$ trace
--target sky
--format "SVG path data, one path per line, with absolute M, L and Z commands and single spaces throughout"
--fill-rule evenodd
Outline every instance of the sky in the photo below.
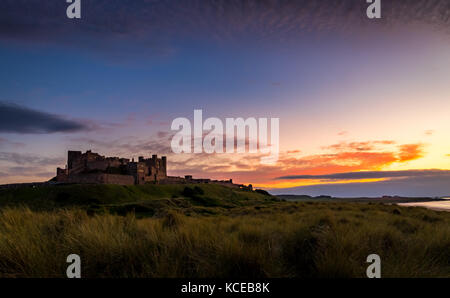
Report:
M 368 5 L 363 0 L 309 1 L 304 0 L 230 1 L 82 0 L 82 19 L 67 19 L 66 13 L 67 4 L 62 0 L 2 0 L 0 7 L 0 184 L 49 180 L 66 162 L 67 150 L 93 150 L 107 156 L 135 157 L 155 154 L 168 156 L 168 175 L 228 179 L 266 189 L 273 193 L 348 196 L 404 195 L 411 196 L 450 196 L 450 119 L 447 114 L 450 109 L 450 2 L 441 0 L 382 1 L 382 19 L 367 19 L 365 11 Z M 277 164 L 264 165 L 259 162 L 261 154 L 174 154 L 170 146 L 172 136 L 171 123 L 177 117 L 193 118 L 194 109 L 202 109 L 205 117 L 255 117 L 280 118 L 280 155 Z

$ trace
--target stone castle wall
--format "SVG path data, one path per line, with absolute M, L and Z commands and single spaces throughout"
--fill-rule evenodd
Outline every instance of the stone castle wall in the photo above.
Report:
M 106 174 L 104 173 L 93 173 L 89 174 L 82 174 L 72 175 L 68 176 L 66 180 L 61 182 L 80 184 L 108 184 L 127 185 L 131 185 L 135 184 L 135 180 L 133 176 L 129 175 Z
M 68 151 L 68 157 L 66 169 L 57 169 L 56 182 L 66 182 L 77 181 L 80 183 L 107 183 L 102 180 L 109 181 L 110 180 L 115 184 L 129 184 L 129 178 L 120 179 L 120 176 L 133 176 L 134 184 L 157 183 L 167 177 L 167 161 L 166 157 L 159 158 L 155 155 L 146 159 L 141 156 L 137 162 L 128 159 L 116 157 L 106 157 L 88 150 L 84 154 L 80 151 Z M 103 174 L 110 174 L 110 176 L 94 175 L 89 174 Z M 112 176 L 117 175 L 118 177 Z

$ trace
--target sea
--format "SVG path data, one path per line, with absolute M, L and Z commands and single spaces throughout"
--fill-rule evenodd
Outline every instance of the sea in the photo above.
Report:
M 444 201 L 440 201 L 420 202 L 402 203 L 398 203 L 398 205 L 403 206 L 411 206 L 424 207 L 430 209 L 442 211 L 449 211 L 450 213 L 450 198 L 444 198 L 443 197 Z

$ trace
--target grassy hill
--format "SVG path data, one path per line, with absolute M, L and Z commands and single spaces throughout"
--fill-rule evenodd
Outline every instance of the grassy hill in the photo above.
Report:
M 123 215 L 129 212 L 134 212 L 139 215 L 153 215 L 168 209 L 186 212 L 209 212 L 216 213 L 223 209 L 227 209 L 258 204 L 269 204 L 280 199 L 253 191 L 240 190 L 213 184 L 180 184 L 178 185 L 133 185 L 129 186 L 111 185 L 71 185 L 24 187 L 5 189 L 0 189 L 0 207 L 15 206 L 27 207 L 32 210 L 41 211 L 54 210 L 64 208 L 81 208 L 91 213 L 111 212 Z

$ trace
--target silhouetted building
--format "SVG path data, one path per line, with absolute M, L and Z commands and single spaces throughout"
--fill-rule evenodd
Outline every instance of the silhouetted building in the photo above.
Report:
M 56 181 L 60 182 L 79 183 L 94 183 L 117 184 L 137 184 L 154 183 L 167 178 L 167 160 L 165 156 L 158 158 L 156 154 L 149 158 L 139 157 L 137 162 L 125 158 L 113 157 L 105 157 L 89 150 L 84 153 L 80 151 L 68 151 L 68 157 L 66 169 L 57 168 L 57 172 Z
M 106 157 L 88 150 L 84 154 L 80 151 L 68 151 L 68 156 L 66 168 L 57 168 L 56 182 L 64 183 L 91 184 L 117 184 L 122 185 L 147 184 L 217 184 L 229 187 L 252 190 L 252 185 L 247 186 L 240 184 L 234 184 L 232 179 L 226 180 L 194 179 L 191 174 L 184 177 L 167 176 L 167 158 L 164 156 L 160 158 L 153 154 L 151 158 L 138 157 L 138 162 L 124 158 L 114 157 Z

